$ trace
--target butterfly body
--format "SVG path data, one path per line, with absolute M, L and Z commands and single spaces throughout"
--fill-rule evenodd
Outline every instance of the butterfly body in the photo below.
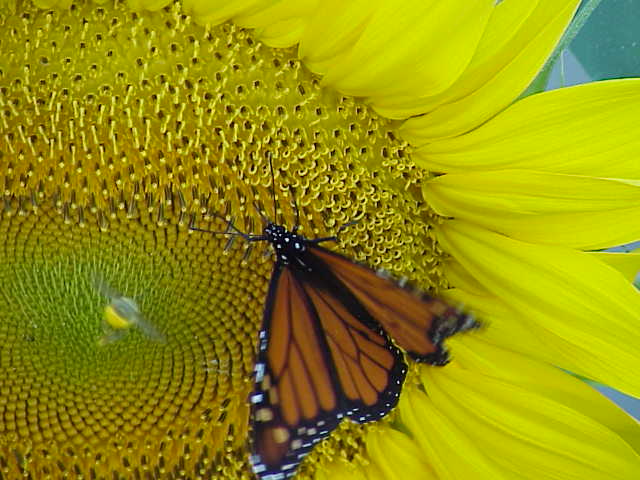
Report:
M 260 235 L 246 236 L 249 241 L 266 241 L 272 244 L 276 256 L 259 337 L 258 352 L 254 370 L 254 388 L 250 398 L 253 433 L 253 451 L 251 462 L 255 473 L 263 480 L 279 480 L 293 476 L 298 465 L 315 444 L 330 434 L 345 416 L 359 424 L 381 419 L 396 406 L 407 370 L 404 356 L 391 337 L 416 360 L 442 366 L 448 362 L 448 355 L 440 342 L 453 333 L 478 326 L 471 317 L 433 297 L 412 291 L 362 265 L 318 245 L 336 238 L 308 239 L 282 226 L 268 222 Z
M 271 243 L 276 254 L 276 264 L 281 266 L 290 265 L 294 268 L 308 269 L 309 268 L 303 261 L 302 255 L 307 249 L 306 245 L 308 240 L 302 236 L 288 230 L 283 226 L 271 223 L 268 223 L 263 230 L 263 236 L 265 240 Z

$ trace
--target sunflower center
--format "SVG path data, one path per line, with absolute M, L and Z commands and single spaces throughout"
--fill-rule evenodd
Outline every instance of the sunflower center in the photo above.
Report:
M 267 151 L 271 154 L 277 170 L 287 177 L 276 187 L 302 189 L 299 200 L 303 207 L 313 203 L 317 212 L 328 207 L 338 214 L 345 209 L 332 195 L 341 184 L 352 188 L 365 167 L 409 168 L 402 160 L 407 145 L 395 139 L 389 124 L 352 99 L 320 87 L 319 80 L 304 69 L 292 50 L 273 50 L 254 40 L 250 33 L 228 24 L 209 28 L 193 25 L 177 4 L 159 13 L 146 15 L 74 3 L 69 12 L 35 11 L 6 17 L 3 22 L 9 35 L 1 43 L 7 61 L 1 71 L 6 168 L 0 172 L 0 185 L 13 202 L 6 207 L 21 211 L 49 197 L 70 222 L 85 223 L 92 212 L 103 229 L 116 209 L 125 209 L 132 218 L 142 209 L 156 210 L 159 224 L 166 220 L 165 208 L 174 201 L 183 218 L 210 210 L 255 217 L 251 201 L 271 182 L 264 165 Z M 409 182 L 409 176 L 403 170 L 394 175 Z M 335 172 L 326 186 L 327 173 Z M 348 221 L 339 215 L 334 221 Z
M 246 232 L 259 229 L 260 213 L 291 227 L 298 207 L 302 234 L 310 237 L 335 233 L 337 227 L 354 219 L 360 222 L 341 233 L 341 247 L 348 256 L 412 277 L 425 286 L 437 284 L 429 226 L 431 215 L 418 193 L 421 174 L 410 162 L 406 144 L 394 135 L 395 124 L 373 114 L 364 104 L 327 89 L 295 57 L 295 50 L 272 50 L 232 24 L 207 27 L 194 24 L 177 3 L 155 13 L 134 13 L 118 2 L 111 7 L 75 2 L 66 10 L 41 10 L 28 6 L 0 14 L 0 123 L 0 187 L 3 197 L 0 233 L 3 239 L 0 308 L 0 463 L 9 477 L 78 475 L 123 476 L 170 473 L 189 477 L 234 476 L 246 469 L 247 397 L 255 343 L 272 262 L 256 254 L 245 257 L 247 245 L 226 245 L 223 237 L 188 231 L 189 224 L 214 230 L 225 229 L 222 215 Z M 275 169 L 275 186 L 270 175 L 269 160 Z

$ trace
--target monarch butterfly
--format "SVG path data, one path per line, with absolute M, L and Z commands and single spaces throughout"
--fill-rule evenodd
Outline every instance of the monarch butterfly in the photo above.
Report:
M 437 298 L 412 290 L 369 268 L 322 247 L 321 243 L 338 240 L 334 237 L 309 239 L 297 234 L 298 220 L 292 230 L 268 220 L 260 213 L 265 224 L 261 235 L 242 233 L 229 223 L 234 232 L 209 232 L 243 237 L 247 242 L 270 242 L 276 255 L 266 300 L 254 371 L 254 386 L 250 398 L 252 432 L 252 452 L 250 459 L 254 472 L 261 480 L 279 480 L 293 476 L 298 465 L 316 443 L 328 436 L 346 416 L 359 424 L 382 418 L 396 406 L 408 367 L 398 345 L 417 361 L 438 365 L 447 364 L 449 357 L 441 342 L 452 334 L 480 326 L 471 316 Z

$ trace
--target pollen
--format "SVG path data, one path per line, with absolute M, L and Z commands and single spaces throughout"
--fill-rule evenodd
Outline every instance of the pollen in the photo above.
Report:
M 273 260 L 235 237 L 190 231 L 189 226 L 224 232 L 230 220 L 241 232 L 261 233 L 263 216 L 291 228 L 298 218 L 300 234 L 310 238 L 334 235 L 343 224 L 357 222 L 340 231 L 337 249 L 346 256 L 411 280 L 424 288 L 443 286 L 439 266 L 441 257 L 430 230 L 438 218 L 423 202 L 419 184 L 425 174 L 413 165 L 410 148 L 396 133 L 396 124 L 375 114 L 361 101 L 328 89 L 297 60 L 295 49 L 271 49 L 260 42 L 253 33 L 230 24 L 201 26 L 184 13 L 180 1 L 156 12 L 132 12 L 124 2 L 90 3 L 72 0 L 66 9 L 39 9 L 24 1 L 0 12 L 0 208 L 1 268 L 0 306 L 0 475 L 9 478 L 248 478 L 248 402 L 258 333 Z M 111 303 L 95 286 L 96 274 L 138 307 L 140 320 L 112 341 L 102 342 L 105 310 Z M 162 333 L 162 342 L 145 332 L 145 325 Z

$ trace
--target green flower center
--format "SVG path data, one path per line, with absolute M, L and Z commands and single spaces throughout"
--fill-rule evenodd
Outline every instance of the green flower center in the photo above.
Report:
M 301 233 L 310 237 L 333 234 L 345 222 L 360 220 L 341 234 L 340 251 L 353 258 L 411 277 L 426 287 L 441 284 L 429 226 L 435 217 L 421 200 L 419 184 L 423 174 L 410 161 L 407 145 L 394 135 L 395 124 L 375 115 L 364 104 L 327 89 L 295 59 L 295 50 L 275 50 L 264 46 L 249 32 L 228 24 L 208 28 L 193 23 L 177 3 L 156 13 L 133 13 L 120 4 L 110 8 L 75 1 L 69 9 L 48 11 L 26 6 L 0 14 L 0 122 L 0 185 L 5 199 L 0 221 L 2 278 L 0 289 L 0 466 L 7 477 L 77 475 L 114 477 L 152 474 L 194 478 L 235 477 L 247 471 L 248 396 L 254 352 L 272 261 L 238 242 L 226 248 L 227 237 L 188 231 L 190 225 L 213 230 L 225 229 L 221 215 L 248 232 L 261 231 L 259 210 L 272 219 L 292 227 L 295 201 L 300 211 Z M 129 308 L 114 311 L 121 323 L 109 323 L 109 311 L 123 302 Z M 269 168 L 271 157 L 276 173 L 273 186 Z M 277 193 L 277 213 L 272 202 L 272 189 Z

